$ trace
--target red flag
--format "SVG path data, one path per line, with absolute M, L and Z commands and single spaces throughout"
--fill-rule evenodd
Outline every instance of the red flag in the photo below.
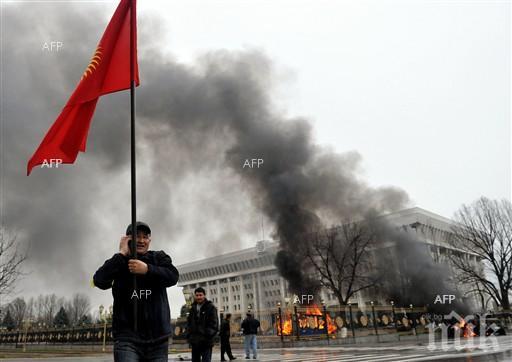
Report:
M 59 116 L 49 130 L 38 148 L 27 164 L 27 175 L 29 175 L 33 167 L 45 163 L 51 163 L 51 159 L 61 159 L 63 163 L 74 163 L 79 151 L 85 152 L 88 132 L 91 121 L 98 99 L 102 95 L 130 88 L 130 23 L 133 18 L 134 35 L 133 39 L 134 75 L 135 85 L 139 85 L 137 58 L 136 23 L 136 0 L 121 0 L 76 88 Z M 129 11 L 133 5 L 133 14 Z

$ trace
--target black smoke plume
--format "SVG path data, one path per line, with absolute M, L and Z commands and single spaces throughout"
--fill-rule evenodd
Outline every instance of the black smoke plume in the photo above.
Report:
M 260 51 L 211 51 L 200 57 L 195 64 L 183 64 L 161 53 L 158 33 L 162 27 L 156 20 L 140 17 L 139 22 L 139 62 L 141 85 L 137 90 L 139 197 L 139 216 L 153 226 L 154 242 L 180 256 L 177 263 L 213 255 L 240 247 L 239 240 L 258 234 L 262 212 L 275 229 L 274 236 L 282 246 L 275 263 L 295 293 L 314 293 L 319 286 L 304 273 L 302 262 L 295 254 L 305 232 L 337 223 L 340 219 L 361 219 L 371 210 L 380 214 L 401 209 L 408 203 L 407 193 L 395 187 L 370 188 L 360 177 L 361 156 L 357 152 L 337 153 L 314 142 L 311 122 L 303 118 L 291 118 L 275 107 L 275 69 L 269 57 Z M 98 19 L 106 19 L 103 5 L 84 3 L 50 5 L 40 4 L 10 4 L 4 7 L 3 48 L 11 50 L 8 57 L 3 50 L 3 148 L 10 156 L 3 159 L 3 222 L 32 246 L 31 268 L 37 272 L 31 287 L 59 292 L 76 290 L 78 284 L 87 288 L 89 278 L 106 256 L 115 252 L 117 239 L 129 222 L 128 95 L 121 93 L 102 97 L 92 123 L 87 153 L 79 155 L 77 163 L 58 172 L 34 171 L 29 179 L 24 175 L 26 162 L 72 91 L 101 35 Z M 55 39 L 65 43 L 61 54 L 43 54 L 41 44 Z M 245 159 L 262 158 L 265 164 L 259 169 L 243 168 Z

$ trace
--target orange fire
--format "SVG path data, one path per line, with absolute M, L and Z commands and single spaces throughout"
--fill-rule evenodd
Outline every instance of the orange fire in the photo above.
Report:
M 476 333 L 474 333 L 473 328 L 473 326 L 467 323 L 466 322 L 463 318 L 462 320 L 454 325 L 455 330 L 460 330 L 462 333 L 462 337 L 467 338 L 473 337 L 476 336 Z
M 310 305 L 312 306 L 307 306 L 306 309 L 306 315 L 324 316 L 322 312 L 318 306 L 314 304 Z M 337 331 L 337 327 L 335 323 L 333 321 L 328 313 L 326 313 L 327 321 L 328 334 L 332 334 L 336 332 Z
M 284 317 L 283 315 L 282 327 L 283 331 L 283 335 L 291 335 L 292 333 L 292 317 L 290 313 L 287 313 Z M 281 323 L 279 323 L 279 319 L 277 325 L 278 335 L 281 335 Z
M 466 323 L 466 322 L 463 318 L 458 324 L 458 326 L 462 332 L 464 338 L 468 338 L 476 336 L 476 333 L 474 333 L 472 325 Z
M 298 315 L 298 322 L 299 328 L 314 328 L 325 331 L 325 321 L 321 318 L 317 317 L 323 317 L 323 313 L 318 306 L 314 305 L 308 305 L 305 312 Z M 277 318 L 276 328 L 277 326 L 277 334 L 281 336 L 281 327 L 282 329 L 283 335 L 289 336 L 292 335 L 293 331 L 292 315 L 291 312 L 284 312 L 282 318 L 282 324 Z M 328 313 L 326 314 L 327 322 L 327 326 L 328 334 L 335 334 L 338 328 L 335 323 L 332 319 Z

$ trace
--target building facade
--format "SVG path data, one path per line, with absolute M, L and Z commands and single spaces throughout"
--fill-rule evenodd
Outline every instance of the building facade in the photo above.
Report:
M 195 287 L 202 287 L 206 290 L 207 296 L 217 307 L 220 313 L 230 313 L 234 315 L 243 315 L 251 309 L 257 315 L 276 308 L 277 304 L 286 305 L 295 297 L 288 292 L 287 281 L 279 275 L 277 268 L 274 264 L 274 260 L 279 247 L 278 243 L 264 240 L 257 242 L 255 247 L 208 258 L 179 266 L 180 276 L 179 286 L 183 287 L 183 292 L 186 300 L 191 300 Z M 447 242 L 453 224 L 451 220 L 417 207 L 382 216 L 392 224 L 409 233 L 414 233 L 415 238 L 428 246 L 431 256 L 435 262 L 446 261 L 448 253 L 454 251 Z M 371 300 L 381 303 L 388 303 L 376 291 L 370 289 L 355 295 L 350 302 L 355 305 L 366 305 Z M 326 290 L 322 290 L 320 296 L 328 307 L 338 305 L 338 300 L 334 295 Z M 461 295 L 465 295 L 465 303 L 476 304 L 476 298 L 461 290 Z M 479 263 L 475 255 L 467 255 L 468 262 Z
M 249 309 L 256 313 L 274 308 L 278 302 L 284 303 L 285 298 L 290 297 L 287 291 L 287 283 L 279 274 L 273 262 L 278 249 L 278 243 L 267 241 L 259 241 L 254 247 L 197 261 L 178 266 L 180 273 L 179 286 L 183 287 L 183 291 L 186 301 L 191 299 L 195 287 L 203 287 L 206 291 L 207 298 L 215 304 L 220 312 L 236 314 L 245 314 Z

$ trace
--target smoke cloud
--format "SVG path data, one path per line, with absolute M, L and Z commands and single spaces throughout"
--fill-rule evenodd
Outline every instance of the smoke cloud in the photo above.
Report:
M 294 253 L 303 233 L 347 219 L 364 218 L 369 212 L 384 213 L 399 210 L 408 204 L 408 195 L 396 187 L 371 188 L 360 178 L 361 156 L 357 152 L 337 153 L 314 142 L 311 123 L 305 118 L 289 118 L 274 106 L 275 69 L 270 59 L 260 51 L 231 52 L 220 50 L 203 54 L 194 65 L 180 63 L 159 53 L 158 28 L 148 28 L 155 23 L 140 19 L 139 30 L 141 87 L 137 90 L 139 218 L 152 224 L 155 245 L 170 252 L 177 264 L 239 248 L 241 240 L 258 240 L 262 214 L 274 230 L 274 236 L 282 245 L 276 262 L 279 269 L 289 282 L 291 290 L 296 293 L 315 291 L 317 286 L 302 270 L 301 262 Z M 105 258 L 116 250 L 117 241 L 129 221 L 129 110 L 127 93 L 109 95 L 100 100 L 91 128 L 87 153 L 79 155 L 76 164 L 57 171 L 37 170 L 28 178 L 24 175 L 26 162 L 72 91 L 104 28 L 98 25 L 98 19 L 105 19 L 104 4 L 60 4 L 56 7 L 40 4 L 4 6 L 4 18 L 3 59 L 3 131 L 4 153 L 2 219 L 7 228 L 15 229 L 30 246 L 31 267 L 37 274 L 38 288 L 68 292 L 87 285 L 90 277 Z M 63 53 L 43 53 L 42 43 L 56 39 L 64 43 Z M 257 169 L 243 168 L 245 159 L 263 158 L 263 166 Z

